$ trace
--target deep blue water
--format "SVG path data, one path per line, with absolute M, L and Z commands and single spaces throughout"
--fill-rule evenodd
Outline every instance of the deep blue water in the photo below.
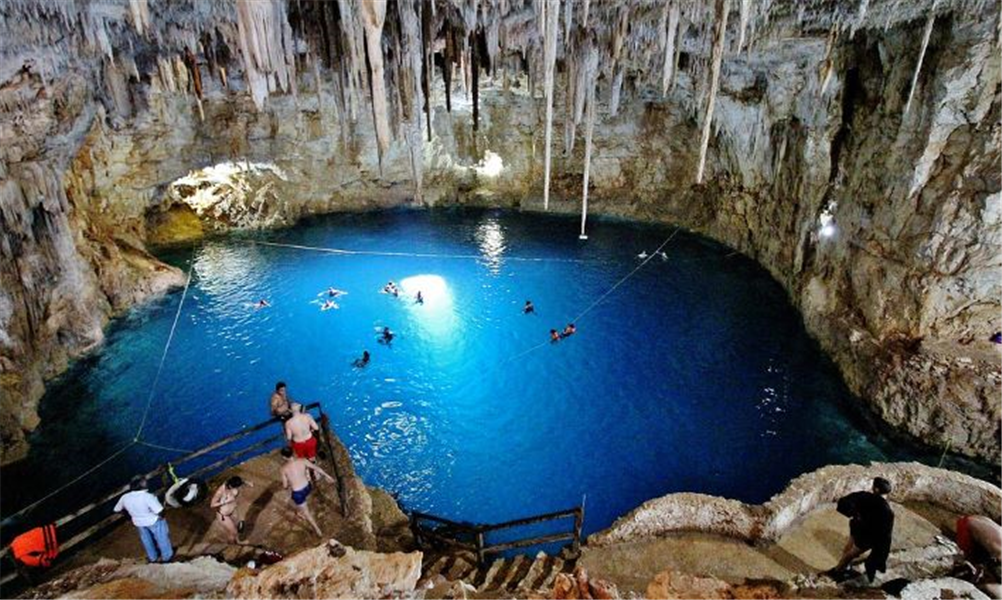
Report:
M 780 286 L 756 263 L 703 238 L 679 232 L 666 247 L 667 261 L 657 256 L 578 321 L 578 334 L 557 344 L 546 343 L 549 328 L 565 325 L 640 263 L 635 254 L 652 251 L 672 233 L 672 228 L 595 220 L 587 243 L 577 240 L 575 219 L 503 212 L 458 211 L 392 212 L 319 218 L 291 229 L 248 237 L 227 237 L 164 253 L 166 260 L 193 269 L 193 279 L 153 401 L 143 438 L 157 444 L 192 449 L 267 418 L 267 400 L 276 380 L 286 380 L 294 400 L 323 402 L 365 481 L 396 493 L 405 506 L 468 521 L 494 522 L 574 506 L 587 494 L 586 531 L 596 531 L 644 501 L 674 491 L 697 491 L 759 503 L 782 489 L 791 478 L 825 464 L 910 459 L 935 463 L 940 458 L 878 436 L 848 410 L 854 402 L 835 370 L 807 334 Z M 3 511 L 5 516 L 81 473 L 135 436 L 181 292 L 135 310 L 112 324 L 105 347 L 49 386 L 29 459 L 4 470 Z M 58 513 L 177 454 L 135 446 L 47 504 Z M 435 256 L 337 255 L 252 244 L 253 240 L 368 251 L 430 254 Z M 425 305 L 377 293 L 389 279 L 425 294 Z M 318 295 L 330 285 L 347 291 L 338 310 L 320 311 Z M 386 325 L 398 335 L 390 347 L 378 344 L 375 331 Z M 370 366 L 359 370 L 350 364 L 366 348 L 373 354 Z M 534 301 L 537 315 L 521 314 L 525 299 Z M 250 305 L 265 297 L 273 306 L 257 311 Z

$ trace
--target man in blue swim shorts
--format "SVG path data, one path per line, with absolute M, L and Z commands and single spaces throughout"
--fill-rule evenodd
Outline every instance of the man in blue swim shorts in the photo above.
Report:
M 315 464 L 303 458 L 296 457 L 290 448 L 286 447 L 280 452 L 286 461 L 281 470 L 283 483 L 283 487 L 290 490 L 292 501 L 297 510 L 297 516 L 307 521 L 313 528 L 319 537 L 324 537 L 322 532 L 311 513 L 307 503 L 307 499 L 312 490 L 309 471 L 314 471 L 333 483 L 334 479 L 322 469 Z

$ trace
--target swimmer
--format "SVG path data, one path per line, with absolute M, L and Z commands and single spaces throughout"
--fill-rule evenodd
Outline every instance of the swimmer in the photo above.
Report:
M 526 300 L 523 309 L 523 314 L 534 314 L 535 310 L 534 306 L 531 300 Z
M 353 362 L 353 366 L 357 368 L 364 368 L 369 364 L 370 360 L 370 354 L 366 349 L 360 358 L 358 358 Z
M 328 299 L 328 300 L 324 302 L 320 309 L 322 311 L 326 311 L 332 309 L 339 309 L 339 305 L 332 300 Z
M 569 323 L 562 332 L 561 337 L 565 338 L 570 336 L 576 333 L 576 327 L 573 323 Z
M 660 256 L 663 261 L 667 261 L 669 259 L 668 258 L 667 254 L 663 251 L 661 251 L 657 252 L 657 255 Z
M 255 308 L 259 309 L 269 307 L 271 306 L 266 299 L 262 299 L 257 303 L 255 304 Z
M 394 337 L 394 335 L 388 327 L 384 327 L 381 334 L 381 340 L 380 338 L 381 343 L 387 344 L 387 345 L 391 343 Z
M 638 253 L 637 258 L 643 260 L 643 259 L 647 259 L 649 255 L 647 254 L 645 250 L 639 254 Z
M 322 296 L 326 295 L 330 298 L 336 298 L 340 296 L 347 295 L 347 292 L 333 287 L 330 287 L 324 292 L 317 294 L 318 296 Z
M 383 287 L 382 293 L 390 294 L 396 297 L 399 296 L 399 290 L 394 282 L 391 280 Z
M 424 301 L 423 296 L 421 291 L 419 290 L 416 295 L 415 303 L 423 305 Z
M 550 337 L 551 343 L 559 342 L 561 338 L 561 337 L 559 333 L 556 329 L 551 329 L 550 332 Z

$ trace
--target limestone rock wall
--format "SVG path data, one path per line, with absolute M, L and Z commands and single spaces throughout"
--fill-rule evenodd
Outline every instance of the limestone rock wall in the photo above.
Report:
M 876 2 L 850 33 L 811 27 L 724 53 L 704 184 L 695 184 L 702 110 L 708 89 L 699 37 L 687 36 L 677 51 L 678 71 L 664 96 L 640 70 L 600 79 L 590 188 L 592 212 L 677 223 L 720 240 L 761 262 L 788 290 L 810 331 L 838 364 L 851 389 L 886 421 L 933 445 L 994 461 L 999 460 L 1000 354 L 986 339 L 1000 328 L 1000 71 L 995 12 L 984 2 L 956 11 L 953 3 L 941 3 L 908 112 L 904 112 L 927 21 L 920 3 L 894 14 L 890 3 Z M 137 25 L 117 3 L 92 2 L 104 26 L 85 39 L 33 32 L 35 44 L 0 44 L 5 60 L 0 85 L 3 184 L 0 188 L 0 427 L 6 461 L 17 457 L 24 432 L 33 428 L 44 379 L 63 370 L 69 359 L 99 344 L 109 315 L 184 281 L 181 273 L 154 260 L 145 246 L 237 227 L 282 227 L 307 214 L 402 205 L 470 204 L 541 209 L 545 110 L 535 67 L 519 71 L 506 59 L 484 69 L 474 95 L 468 71 L 456 71 L 448 112 L 439 71 L 430 84 L 432 138 L 416 147 L 412 131 L 381 148 L 374 134 L 372 111 L 346 100 L 344 73 L 294 52 L 299 69 L 290 74 L 282 56 L 273 57 L 274 74 L 253 73 L 255 94 L 248 94 L 243 62 L 220 41 L 236 34 L 237 16 L 228 5 L 153 8 L 153 33 Z M 568 61 L 558 67 L 550 210 L 579 211 L 584 147 L 572 100 L 563 102 Z M 642 54 L 645 30 L 638 24 L 624 51 Z M 219 185 L 203 169 L 222 164 L 235 174 Z M 41 23 L 58 31 L 61 15 L 40 10 Z M 0 13 L 17 15 L 19 3 L 7 0 Z M 210 37 L 197 45 L 192 24 Z M 412 111 L 421 98 L 390 100 L 408 105 Z M 191 173 L 196 185 L 174 182 Z M 188 57 L 189 44 L 203 53 Z

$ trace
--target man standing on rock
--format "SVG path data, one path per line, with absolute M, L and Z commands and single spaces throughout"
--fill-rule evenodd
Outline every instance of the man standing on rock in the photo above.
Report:
M 890 481 L 881 477 L 873 479 L 872 492 L 862 491 L 849 494 L 839 499 L 837 505 L 838 512 L 850 518 L 850 539 L 844 549 L 840 561 L 829 573 L 836 578 L 845 573 L 851 562 L 869 549 L 870 553 L 865 562 L 866 574 L 872 584 L 877 571 L 884 572 L 891 545 L 894 520 L 894 513 L 885 497 L 891 492 L 892 487 Z
M 168 562 L 172 559 L 174 552 L 169 536 L 168 526 L 161 514 L 164 508 L 155 496 L 148 491 L 148 483 L 145 478 L 137 477 L 130 484 L 131 490 L 122 496 L 114 508 L 115 513 L 124 510 L 129 514 L 134 525 L 138 529 L 141 541 L 147 554 L 149 562 Z
M 297 510 L 297 515 L 307 521 L 313 528 L 319 537 L 324 536 L 311 513 L 307 504 L 307 499 L 312 490 L 309 472 L 314 471 L 333 483 L 334 479 L 321 468 L 305 459 L 294 456 L 291 448 L 286 447 L 280 451 L 286 462 L 281 469 L 283 488 L 291 490 L 291 499 Z

